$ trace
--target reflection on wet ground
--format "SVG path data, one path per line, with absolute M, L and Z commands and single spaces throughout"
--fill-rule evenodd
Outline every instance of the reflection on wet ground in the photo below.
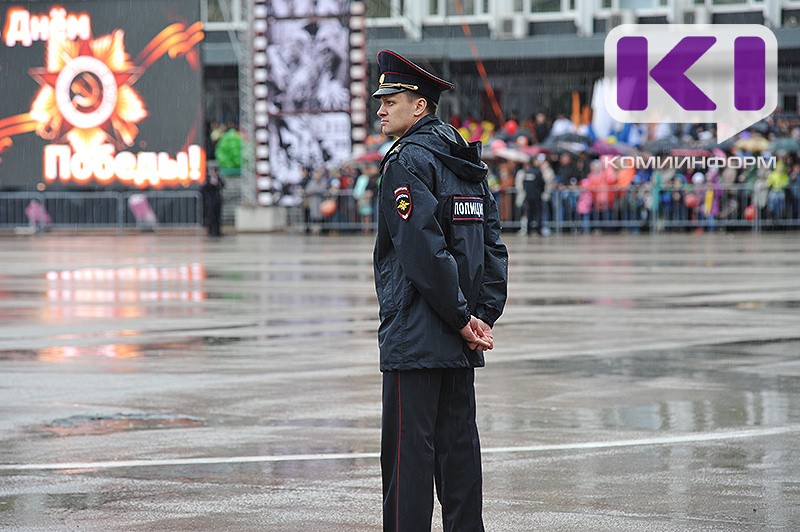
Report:
M 237 236 L 214 241 L 194 236 L 149 235 L 117 237 L 39 235 L 35 238 L 0 238 L 0 468 L 0 527 L 23 529 L 171 530 L 214 529 L 325 531 L 380 531 L 380 375 L 377 368 L 377 305 L 372 284 L 371 237 Z M 793 235 L 734 235 L 581 236 L 535 240 L 508 234 L 512 277 L 508 310 L 495 329 L 497 347 L 477 375 L 478 413 L 484 456 L 486 529 L 502 531 L 800 530 L 800 350 L 797 271 L 800 243 Z
M 44 347 L 40 349 L 18 349 L 0 350 L 0 361 L 19 360 L 37 360 L 45 362 L 64 362 L 75 361 L 88 358 L 101 358 L 122 359 L 149 356 L 153 357 L 168 356 L 187 356 L 204 343 L 202 339 L 193 339 L 189 341 L 152 344 L 111 344 Z M 52 340 L 84 341 L 98 338 L 98 335 L 56 335 Z M 222 344 L 225 340 L 218 338 L 208 338 L 205 343 L 212 344 Z M 128 338 L 136 337 L 137 333 L 124 336 Z M 235 339 L 229 341 L 239 341 Z

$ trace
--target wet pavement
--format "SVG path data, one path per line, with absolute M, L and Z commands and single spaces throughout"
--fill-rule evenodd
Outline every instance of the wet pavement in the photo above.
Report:
M 24 237 L 0 236 L 0 528 L 23 530 L 189 530 L 380 531 L 379 429 L 381 396 L 376 344 L 377 306 L 372 281 L 371 236 L 237 235 L 211 241 L 202 236 L 161 234 L 114 236 L 49 234 Z M 765 234 L 568 236 L 543 239 L 506 234 L 511 256 L 511 292 L 507 312 L 495 328 L 496 348 L 476 377 L 484 472 L 485 522 L 491 531 L 735 531 L 800 529 L 800 240 L 797 233 Z

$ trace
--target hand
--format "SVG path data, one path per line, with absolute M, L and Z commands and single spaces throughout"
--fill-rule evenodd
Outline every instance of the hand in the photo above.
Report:
M 493 337 L 491 333 L 491 328 L 486 324 L 474 316 L 470 316 L 470 322 L 459 331 L 463 339 L 467 342 L 470 349 L 487 350 L 493 349 Z M 484 327 L 488 328 L 488 334 L 484 328 Z
M 479 318 L 475 318 L 477 321 L 479 328 L 483 331 L 484 337 L 488 337 L 492 346 L 488 348 L 490 351 L 493 347 L 493 336 L 492 329 L 489 325 Z M 477 344 L 469 344 L 470 349 L 477 349 Z

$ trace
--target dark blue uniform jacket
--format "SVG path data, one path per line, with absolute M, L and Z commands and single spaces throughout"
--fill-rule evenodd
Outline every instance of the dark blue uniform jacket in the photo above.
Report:
M 378 231 L 374 253 L 375 282 L 380 308 L 379 342 L 381 371 L 433 368 L 479 367 L 485 364 L 482 352 L 469 349 L 459 333 L 473 314 L 493 326 L 503 311 L 507 292 L 507 250 L 501 239 L 497 205 L 486 184 L 487 166 L 480 159 L 480 144 L 466 142 L 454 128 L 445 124 L 434 114 L 420 120 L 394 144 L 384 159 L 379 194 Z

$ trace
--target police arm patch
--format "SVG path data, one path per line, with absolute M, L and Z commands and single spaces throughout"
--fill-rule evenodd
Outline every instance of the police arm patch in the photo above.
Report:
M 394 196 L 397 213 L 403 220 L 407 220 L 410 216 L 412 211 L 412 201 L 410 191 L 408 186 L 399 186 L 394 191 Z
M 457 223 L 483 222 L 485 220 L 484 215 L 484 198 L 479 196 L 453 196 L 452 222 Z

